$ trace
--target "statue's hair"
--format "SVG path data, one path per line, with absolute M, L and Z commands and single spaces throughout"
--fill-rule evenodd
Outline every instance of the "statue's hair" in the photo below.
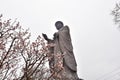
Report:
M 62 24 L 62 27 L 64 25 L 62 21 L 57 21 L 55 24 L 56 27 L 57 25 L 58 24 Z

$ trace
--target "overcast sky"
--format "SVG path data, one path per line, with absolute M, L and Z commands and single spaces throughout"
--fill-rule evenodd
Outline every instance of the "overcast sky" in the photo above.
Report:
M 39 35 L 41 35 L 41 33 L 46 33 L 51 39 L 53 34 L 56 30 L 54 26 L 54 23 L 59 20 L 63 21 L 65 25 L 67 25 L 70 27 L 72 40 L 73 45 L 74 49 L 74 53 L 77 61 L 78 66 L 78 73 L 79 77 L 81 77 L 86 80 L 96 80 L 98 79 L 103 80 L 100 77 L 114 70 L 120 66 L 120 30 L 115 25 L 113 21 L 113 17 L 110 15 L 111 11 L 115 6 L 116 2 L 118 2 L 118 0 L 1 0 L 0 9 L 0 13 L 2 13 L 6 19 L 11 18 L 13 21 L 16 17 L 20 22 L 24 29 L 30 28 L 30 33 L 31 31 L 32 35 L 31 39 L 33 40 Z

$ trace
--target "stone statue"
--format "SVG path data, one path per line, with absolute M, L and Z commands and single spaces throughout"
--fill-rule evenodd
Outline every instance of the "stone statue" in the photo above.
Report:
M 81 80 L 83 79 L 79 79 L 77 73 L 77 66 L 73 51 L 73 48 L 71 40 L 70 31 L 68 26 L 64 26 L 63 22 L 59 21 L 58 20 L 55 24 L 56 28 L 58 31 L 59 32 L 54 33 L 54 37 L 53 40 L 49 39 L 46 34 L 43 34 L 43 37 L 46 38 L 44 39 L 48 41 L 48 44 L 52 42 L 52 43 L 56 44 L 54 46 L 53 53 L 54 55 L 58 53 L 61 54 L 63 54 L 64 55 L 62 61 L 63 66 L 64 70 L 65 71 L 61 73 L 62 79 L 63 80 Z M 57 60 L 54 56 L 53 59 L 54 57 L 53 62 L 55 62 L 51 64 L 55 65 L 57 62 Z

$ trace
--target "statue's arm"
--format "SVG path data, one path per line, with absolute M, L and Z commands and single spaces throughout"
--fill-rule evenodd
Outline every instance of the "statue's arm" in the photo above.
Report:
M 43 32 L 42 35 L 44 38 L 48 43 L 49 44 L 54 43 L 54 39 L 47 38 L 49 37 L 45 34 Z
M 53 34 L 53 39 L 54 41 L 57 37 L 58 39 L 59 34 L 60 33 L 56 32 Z

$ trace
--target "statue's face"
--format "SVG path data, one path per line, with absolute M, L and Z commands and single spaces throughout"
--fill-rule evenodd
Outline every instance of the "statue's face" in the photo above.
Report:
M 57 30 L 61 29 L 63 26 L 63 24 L 62 23 L 58 23 L 55 25 Z

